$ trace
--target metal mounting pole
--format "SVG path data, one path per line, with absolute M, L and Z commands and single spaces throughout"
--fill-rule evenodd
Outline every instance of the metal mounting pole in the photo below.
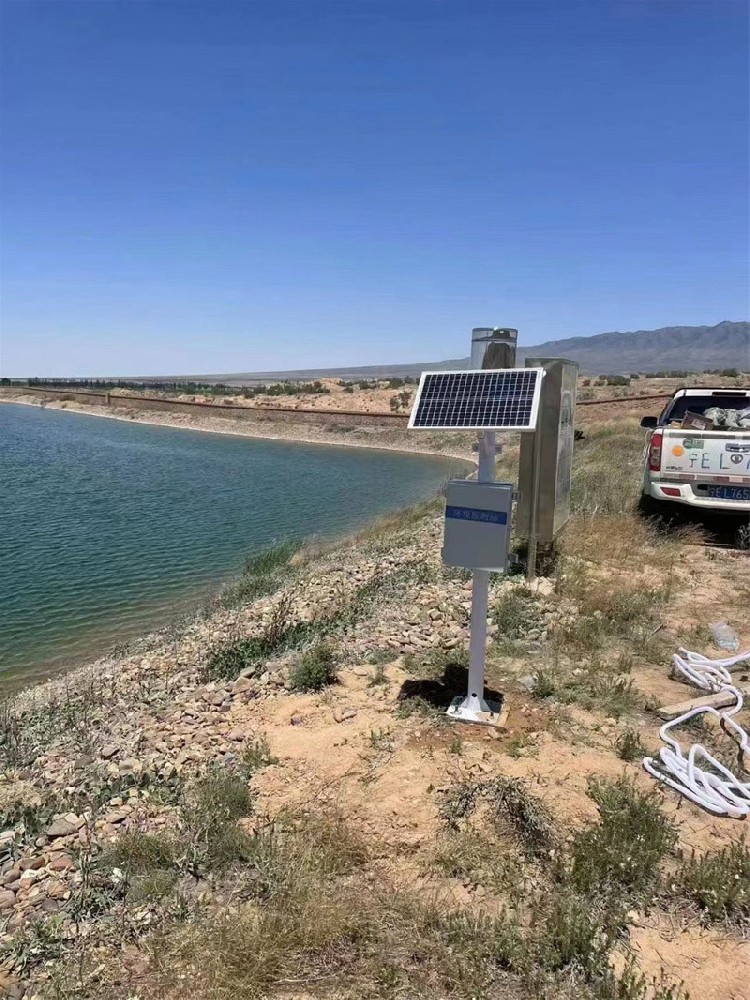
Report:
M 498 703 L 487 701 L 484 696 L 488 606 L 490 573 L 486 570 L 473 570 L 470 633 L 468 687 L 465 698 L 455 698 L 448 710 L 448 716 L 456 720 L 493 725 L 499 721 L 501 707 Z M 472 364 L 474 368 L 513 367 L 515 363 L 515 342 L 518 331 L 498 328 L 477 328 L 472 331 Z M 477 482 L 490 483 L 495 481 L 496 450 L 496 434 L 490 430 L 479 434 Z
M 527 557 L 527 568 L 526 577 L 530 582 L 536 578 L 536 571 L 538 540 L 538 519 L 541 458 L 541 445 L 539 429 L 533 432 L 533 445 L 532 464 L 533 470 L 531 480 L 531 500 L 529 510 L 529 531 Z
M 487 701 L 484 696 L 488 606 L 490 574 L 488 570 L 473 570 L 470 629 L 468 685 L 466 697 L 454 699 L 447 713 L 452 719 L 477 723 L 496 724 L 501 706 L 494 702 Z M 485 432 L 479 435 L 479 460 L 477 482 L 495 482 L 496 440 L 494 432 Z

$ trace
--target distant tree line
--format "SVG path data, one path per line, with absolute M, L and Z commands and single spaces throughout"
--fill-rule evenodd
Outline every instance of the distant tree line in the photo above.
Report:
M 116 379 L 73 378 L 59 379 L 49 379 L 34 377 L 25 379 L 16 379 L 4 378 L 0 379 L 0 385 L 25 386 L 43 388 L 86 389 L 104 391 L 114 389 L 122 389 L 172 391 L 185 393 L 230 394 L 237 392 L 236 388 L 219 383 L 206 383 L 191 381 L 174 381 L 154 380 L 144 381 Z
M 281 382 L 244 387 L 188 380 L 147 380 L 78 378 L 52 379 L 33 377 L 25 379 L 0 378 L 0 385 L 7 386 L 74 389 L 79 388 L 97 391 L 117 389 L 128 389 L 142 391 L 179 392 L 185 394 L 224 395 L 240 395 L 249 398 L 259 395 L 278 396 L 304 394 L 328 394 L 331 390 L 320 380 L 302 382 L 289 380 Z M 339 384 L 348 392 L 354 392 L 354 386 L 363 390 L 382 388 L 384 382 L 388 389 L 399 389 L 408 384 L 417 383 L 415 378 L 402 378 L 359 380 L 352 382 L 339 379 Z

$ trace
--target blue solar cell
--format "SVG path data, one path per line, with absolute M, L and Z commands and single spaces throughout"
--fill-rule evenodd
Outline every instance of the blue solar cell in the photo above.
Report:
M 409 423 L 409 428 L 436 429 L 480 429 L 535 430 L 543 369 L 527 368 L 423 373 Z

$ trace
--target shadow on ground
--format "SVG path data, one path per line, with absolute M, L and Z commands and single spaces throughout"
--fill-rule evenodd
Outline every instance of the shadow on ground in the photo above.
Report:
M 466 668 L 457 664 L 449 663 L 440 679 L 429 678 L 417 679 L 408 679 L 402 685 L 398 695 L 399 702 L 406 702 L 412 699 L 420 699 L 438 709 L 447 709 L 455 697 L 467 695 L 468 673 Z M 485 687 L 485 698 L 489 700 L 501 701 L 502 697 L 499 692 Z
M 686 530 L 698 531 L 706 545 L 742 550 L 746 551 L 750 550 L 750 518 L 746 513 L 716 512 L 674 504 L 656 512 L 650 508 L 641 511 L 642 516 L 654 521 L 658 524 L 660 530 L 668 534 L 677 534 Z

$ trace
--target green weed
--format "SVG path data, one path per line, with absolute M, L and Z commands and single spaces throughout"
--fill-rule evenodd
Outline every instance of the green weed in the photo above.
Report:
M 642 902 L 659 887 L 661 861 L 673 849 L 677 837 L 674 825 L 660 810 L 655 792 L 641 792 L 631 781 L 623 777 L 615 781 L 593 780 L 588 791 L 599 807 L 600 820 L 576 834 L 571 847 L 570 881 L 575 890 L 588 896 L 612 894 L 622 901 Z
M 293 690 L 306 692 L 317 691 L 336 682 L 337 676 L 337 670 L 334 651 L 330 644 L 322 641 L 317 643 L 300 655 L 290 672 L 290 681 Z
M 709 922 L 721 921 L 738 925 L 750 923 L 750 850 L 743 839 L 731 846 L 696 857 L 694 853 L 683 863 L 676 876 L 676 893 L 697 905 Z
M 642 743 L 638 731 L 628 727 L 616 740 L 615 746 L 618 757 L 625 761 L 632 762 L 643 758 L 646 754 L 646 749 Z

